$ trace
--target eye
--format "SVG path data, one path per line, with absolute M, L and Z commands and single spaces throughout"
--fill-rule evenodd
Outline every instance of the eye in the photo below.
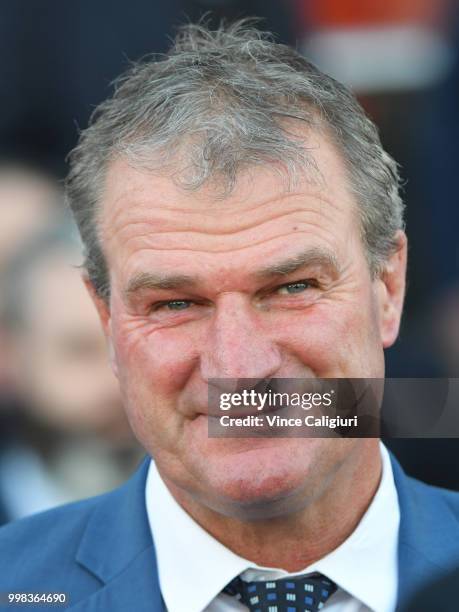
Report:
M 298 281 L 286 284 L 278 288 L 278 293 L 285 295 L 292 295 L 301 293 L 310 288 L 317 286 L 316 282 L 311 279 L 307 280 Z
M 173 310 L 182 310 L 186 309 L 191 305 L 191 301 L 181 300 L 177 300 L 169 302 L 166 305 L 168 309 Z
M 192 302 L 187 300 L 171 300 L 173 301 L 162 302 L 154 305 L 152 308 L 153 311 L 156 311 L 162 308 L 165 308 L 172 311 L 179 311 L 187 309 L 191 306 Z

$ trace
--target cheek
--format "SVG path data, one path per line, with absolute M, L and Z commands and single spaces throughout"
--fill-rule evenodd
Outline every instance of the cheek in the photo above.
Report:
M 331 302 L 318 304 L 300 316 L 300 322 L 290 323 L 299 332 L 295 335 L 288 334 L 292 339 L 291 346 L 302 362 L 314 371 L 315 375 L 322 377 L 357 377 L 374 376 L 380 364 L 380 353 L 382 356 L 378 333 L 377 318 L 369 301 L 364 299 L 360 302 L 338 303 Z
M 341 317 L 334 316 L 334 309 L 326 306 L 319 306 L 312 309 L 302 317 L 301 329 L 295 344 L 302 361 L 312 369 L 316 375 L 324 377 L 333 375 L 333 370 L 340 361 L 341 353 L 346 352 L 343 344 L 345 327 L 341 311 Z
M 181 391 L 194 370 L 197 359 L 196 347 L 200 345 L 191 336 L 180 329 L 152 330 L 150 324 L 140 319 L 132 319 L 112 314 L 112 329 L 117 331 L 113 337 L 113 343 L 118 374 L 123 401 L 132 427 L 141 441 L 149 448 L 156 440 L 156 446 L 166 446 L 174 443 L 174 439 L 178 439 L 183 418 L 176 408 Z

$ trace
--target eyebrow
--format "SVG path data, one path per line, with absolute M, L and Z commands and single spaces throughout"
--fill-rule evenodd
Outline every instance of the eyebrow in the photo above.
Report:
M 254 277 L 261 279 L 266 279 L 285 276 L 293 273 L 302 268 L 313 265 L 323 267 L 331 270 L 334 275 L 338 275 L 340 270 L 338 262 L 335 256 L 331 251 L 320 248 L 312 248 L 294 256 L 269 265 L 254 273 Z M 170 290 L 195 287 L 200 281 L 199 277 L 182 274 L 161 274 L 146 272 L 142 272 L 135 275 L 130 279 L 124 292 L 124 296 L 128 298 L 137 292 L 143 290 Z
M 133 276 L 129 281 L 125 290 L 124 289 L 125 298 L 141 290 L 161 289 L 165 290 L 172 289 L 177 289 L 185 286 L 192 287 L 196 285 L 198 281 L 197 277 L 181 274 L 173 275 L 149 273 L 150 272 L 142 272 Z
M 330 250 L 315 247 L 307 250 L 294 256 L 269 265 L 257 272 L 256 276 L 261 279 L 266 278 L 284 276 L 291 274 L 302 268 L 315 265 L 331 270 L 335 275 L 339 275 L 340 269 L 336 256 Z

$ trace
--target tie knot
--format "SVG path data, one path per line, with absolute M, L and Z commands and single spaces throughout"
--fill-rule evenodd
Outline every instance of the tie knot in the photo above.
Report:
M 259 581 L 245 582 L 239 576 L 232 580 L 222 591 L 228 594 L 234 596 L 252 612 L 315 612 L 321 609 L 326 601 L 337 589 L 337 585 L 321 574 L 315 573 L 309 575 L 270 581 Z

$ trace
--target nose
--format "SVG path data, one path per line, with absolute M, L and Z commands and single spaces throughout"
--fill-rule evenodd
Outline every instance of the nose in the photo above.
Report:
M 280 351 L 273 337 L 273 330 L 268 327 L 267 322 L 261 320 L 260 314 L 245 296 L 231 293 L 220 296 L 210 324 L 205 344 L 201 353 L 201 372 L 204 379 L 231 379 L 250 378 L 259 379 L 273 377 L 280 368 L 281 364 L 281 356 Z

